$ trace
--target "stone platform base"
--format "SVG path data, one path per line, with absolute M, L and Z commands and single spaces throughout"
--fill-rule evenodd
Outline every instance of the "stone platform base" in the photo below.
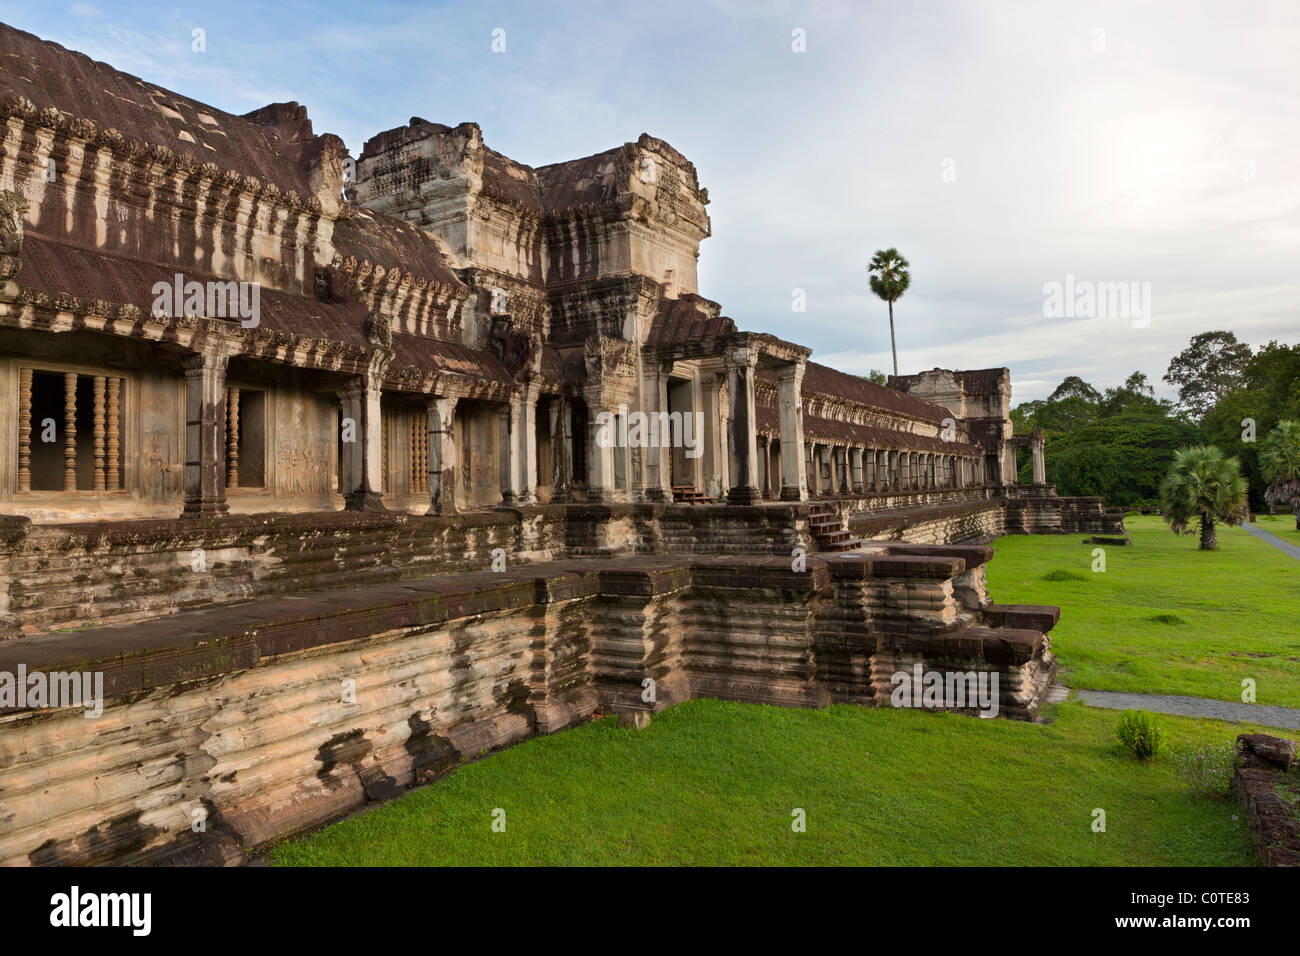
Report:
M 538 733 L 554 732 L 587 718 L 598 707 L 630 716 L 701 696 L 793 706 L 821 706 L 836 700 L 890 706 L 899 675 L 940 674 L 938 696 L 920 705 L 975 712 L 977 677 L 994 687 L 998 715 L 1032 719 L 1056 670 L 1047 635 L 1058 616 L 1056 608 L 990 605 L 983 580 L 988 547 L 887 545 L 870 552 L 790 558 L 676 555 L 551 562 L 272 597 L 111 628 L 31 636 L 0 643 L 0 671 L 102 673 L 103 715 L 89 720 L 80 709 L 0 711 L 0 864 L 231 861 L 247 851 L 440 776 L 458 763 Z

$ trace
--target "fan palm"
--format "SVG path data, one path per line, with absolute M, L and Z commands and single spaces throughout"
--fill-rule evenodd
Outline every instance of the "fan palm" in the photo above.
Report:
M 906 291 L 910 284 L 910 263 L 893 247 L 885 250 L 878 250 L 874 255 L 868 267 L 871 291 L 888 303 L 894 375 L 898 376 L 898 368 L 893 311 L 893 303 Z
M 1171 469 L 1160 485 L 1161 510 L 1176 534 L 1200 532 L 1200 550 L 1217 550 L 1216 522 L 1238 525 L 1248 516 L 1247 479 L 1241 475 L 1238 459 L 1226 458 L 1221 450 L 1214 446 L 1195 446 L 1176 451 Z
M 1265 493 L 1265 500 L 1271 505 L 1291 506 L 1295 514 L 1297 530 L 1300 530 L 1300 422 L 1285 420 L 1278 423 L 1261 445 L 1259 459 L 1264 479 L 1270 484 Z

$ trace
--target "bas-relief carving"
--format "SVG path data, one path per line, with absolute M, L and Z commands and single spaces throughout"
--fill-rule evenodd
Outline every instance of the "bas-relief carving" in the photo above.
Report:
M 274 486 L 277 493 L 289 496 L 326 495 L 333 489 L 334 459 L 336 439 L 333 426 L 333 407 L 314 395 L 277 390 L 274 394 Z
M 179 496 L 183 493 L 183 464 L 179 463 L 179 457 L 170 436 L 155 432 L 147 436 L 142 461 L 142 480 L 144 497 L 154 499 L 167 499 Z
M 277 484 L 279 492 L 289 495 L 305 495 L 323 493 L 329 491 L 328 480 L 332 457 L 328 446 L 281 436 L 277 449 Z

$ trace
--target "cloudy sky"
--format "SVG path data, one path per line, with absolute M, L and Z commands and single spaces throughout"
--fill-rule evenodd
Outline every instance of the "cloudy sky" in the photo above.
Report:
M 1069 373 L 1109 387 L 1139 369 L 1158 381 L 1172 356 L 1197 332 L 1228 327 L 1252 345 L 1300 338 L 1300 5 L 1291 0 L 1070 2 L 1047 0 L 783 3 L 766 0 L 661 0 L 633 3 L 452 2 L 176 3 L 166 13 L 130 3 L 0 2 L 0 20 L 236 114 L 283 99 L 306 103 L 316 130 L 340 134 L 355 155 L 367 137 L 417 116 L 450 124 L 476 120 L 492 148 L 534 166 L 599 152 L 650 131 L 692 159 L 710 195 L 714 234 L 701 248 L 701 289 L 741 325 L 810 345 L 816 359 L 855 372 L 890 368 L 887 307 L 868 293 L 865 265 L 874 250 L 896 245 L 912 262 L 912 288 L 896 306 L 900 370 L 1008 365 L 1017 402 L 1044 396 Z M 1069 276 L 1077 296 L 1092 283 L 1136 283 L 1127 313 L 1097 307 L 1047 315 L 1045 287 Z M 206 51 L 192 50 L 195 28 L 205 31 Z M 796 288 L 805 291 L 806 312 L 792 310 Z M 491 49 L 497 29 L 504 30 L 505 52 Z

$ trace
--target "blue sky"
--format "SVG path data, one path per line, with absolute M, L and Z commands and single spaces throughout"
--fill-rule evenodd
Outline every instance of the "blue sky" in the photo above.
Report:
M 338 133 L 355 154 L 368 137 L 417 115 L 436 122 L 477 121 L 489 146 L 532 166 L 595 153 L 650 132 L 692 159 L 710 195 L 714 235 L 701 247 L 700 288 L 740 324 L 810 345 L 816 359 L 855 372 L 890 368 L 887 310 L 867 289 L 865 265 L 874 249 L 895 245 L 912 261 L 913 287 L 897 305 L 900 370 L 1009 365 L 1017 402 L 1044 396 L 1066 375 L 1079 374 L 1099 387 L 1117 384 L 1136 368 L 1158 381 L 1173 354 L 1198 332 L 1227 327 L 1255 346 L 1274 338 L 1300 342 L 1300 99 L 1300 6 L 1292 2 L 977 2 L 780 3 L 757 0 L 633 3 L 178 3 L 165 11 L 100 1 L 77 4 L 0 2 L 0 20 L 236 114 L 282 99 L 305 103 L 317 131 Z M 1143 328 L 1124 317 L 1045 318 L 1044 284 L 1077 281 L 1151 283 L 1151 321 Z M 194 28 L 206 31 L 206 52 L 190 49 Z M 807 311 L 792 312 L 794 289 L 805 290 Z M 491 50 L 496 28 L 505 30 L 505 53 Z M 794 30 L 804 30 L 805 52 L 792 50 Z

